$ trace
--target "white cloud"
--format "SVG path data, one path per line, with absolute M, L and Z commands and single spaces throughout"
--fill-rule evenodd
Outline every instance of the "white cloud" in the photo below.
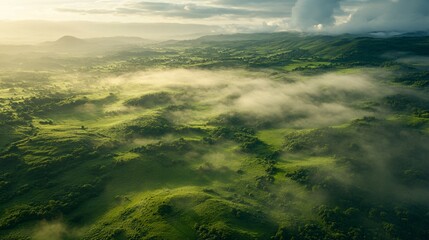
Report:
M 340 9 L 340 0 L 298 0 L 295 5 L 292 9 L 292 25 L 302 30 L 311 30 L 315 28 L 320 31 L 323 26 L 330 25 L 334 25 L 335 21 L 334 13 Z
M 383 31 L 395 31 L 400 32 L 421 31 L 425 31 L 429 30 L 429 1 L 425 0 L 377 0 L 373 1 L 363 2 L 359 5 L 358 5 L 356 10 L 350 17 L 347 22 L 331 29 L 331 31 L 338 32 L 349 32 L 353 33 L 360 32 Z
M 151 0 L 122 0 L 118 1 L 108 0 L 89 1 L 85 0 L 17 0 L 13 1 L 0 1 L 0 19 L 37 19 L 70 21 L 71 20 L 103 22 L 169 22 L 190 24 L 194 23 L 210 25 L 216 24 L 226 29 L 234 29 L 234 31 L 277 31 L 286 30 L 321 31 L 336 33 L 350 32 L 355 33 L 377 31 L 397 31 L 401 32 L 427 30 L 429 25 L 429 0 L 423 0 L 199 0 L 176 1 L 170 0 L 155 1 Z

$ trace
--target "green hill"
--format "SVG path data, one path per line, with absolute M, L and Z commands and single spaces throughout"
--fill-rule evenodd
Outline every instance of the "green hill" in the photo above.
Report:
M 96 56 L 52 51 L 49 47 L 36 46 L 17 52 L 11 51 L 0 58 L 5 64 L 0 66 L 0 239 L 274 239 L 429 239 L 429 209 L 429 161 L 429 99 L 427 94 L 428 76 L 429 38 L 404 36 L 381 38 L 349 35 L 329 36 L 295 33 L 261 33 L 211 36 L 185 41 L 143 44 L 144 40 L 128 38 L 102 39 L 82 40 L 71 37 L 62 38 L 58 44 L 72 45 L 101 44 Z

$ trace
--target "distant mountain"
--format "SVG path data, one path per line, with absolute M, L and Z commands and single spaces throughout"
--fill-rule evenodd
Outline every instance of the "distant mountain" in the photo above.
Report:
M 416 31 L 418 32 L 414 32 L 404 33 L 399 36 L 406 37 L 422 37 L 429 36 L 429 31 Z
M 137 45 L 152 44 L 157 42 L 153 40 L 150 40 L 138 37 L 137 37 L 117 36 L 116 37 L 112 37 L 94 38 L 85 39 L 86 42 L 99 44 L 116 45 Z
M 310 62 L 329 62 L 333 64 L 338 64 L 350 66 L 379 66 L 385 63 L 393 60 L 386 57 L 389 54 L 401 52 L 405 52 L 410 55 L 423 56 L 429 55 L 429 50 L 428 46 L 429 36 L 422 36 L 410 38 L 411 35 L 404 36 L 384 37 L 365 35 L 354 35 L 350 34 L 336 35 L 326 35 L 292 32 L 279 32 L 277 33 L 263 33 L 222 35 L 206 36 L 194 40 L 166 43 L 164 44 L 174 47 L 181 47 L 192 48 L 194 52 L 201 51 L 201 57 L 205 57 L 209 54 L 214 63 L 220 65 L 225 64 L 226 60 L 231 65 L 242 65 L 244 61 L 251 67 L 270 67 L 277 66 L 281 67 L 295 62 L 299 62 L 303 59 L 311 59 Z M 213 60 L 218 58 L 218 62 Z
M 416 55 L 429 54 L 429 49 L 420 46 L 428 41 L 429 32 L 397 33 L 393 35 L 378 33 L 354 35 L 350 34 L 334 35 L 326 35 L 296 32 L 278 32 L 274 33 L 261 33 L 210 35 L 191 40 L 184 40 L 180 41 L 174 40 L 159 42 L 138 37 L 128 37 L 122 36 L 84 39 L 67 35 L 53 41 L 34 46 L 0 46 L 1 54 L 25 53 L 46 54 L 50 56 L 57 54 L 73 54 L 77 56 L 105 56 L 123 52 L 128 54 L 133 51 L 133 56 L 148 49 L 163 47 L 186 47 L 199 48 L 212 47 L 217 48 L 240 49 L 247 52 L 253 58 L 260 53 L 260 58 L 266 58 L 270 54 L 285 61 L 290 58 L 314 56 L 316 58 L 343 61 L 347 60 L 354 64 L 369 59 L 384 61 L 381 56 L 387 52 L 410 52 Z M 419 38 L 412 42 L 408 41 L 410 37 Z M 270 61 L 265 64 L 272 64 Z
M 429 36 L 429 31 L 424 31 L 408 32 L 404 32 L 388 31 L 390 32 L 383 31 L 379 31 L 377 32 L 372 32 L 365 34 L 361 34 L 362 36 L 366 36 L 380 38 L 402 37 L 422 37 Z
M 157 41 L 149 40 L 137 37 L 126 37 L 124 36 L 112 37 L 94 38 L 82 39 L 72 36 L 64 36 L 53 42 L 48 42 L 42 43 L 42 45 L 49 46 L 60 46 L 67 47 L 74 46 L 72 47 L 91 44 L 114 45 L 130 45 L 151 44 Z
M 62 37 L 51 44 L 58 46 L 79 46 L 87 43 L 86 41 L 72 36 L 64 36 Z
M 151 44 L 156 43 L 156 41 L 150 40 L 145 39 L 137 37 L 123 37 L 121 36 L 115 37 L 93 38 L 83 39 L 72 36 L 64 36 L 55 41 L 42 43 L 39 47 L 39 50 L 50 52 L 50 51 L 54 51 L 60 53 L 72 53 L 90 55 L 94 54 L 105 53 L 128 50 L 128 49 L 139 48 L 147 46 Z

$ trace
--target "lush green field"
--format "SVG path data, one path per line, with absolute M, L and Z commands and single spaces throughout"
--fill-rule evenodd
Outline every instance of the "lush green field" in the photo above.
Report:
M 353 36 L 318 36 L 289 33 L 211 36 L 190 41 L 153 43 L 140 47 L 125 44 L 114 49 L 95 49 L 93 54 L 87 44 L 82 50 L 75 40 L 65 39 L 49 45 L 26 47 L 17 52 L 12 49 L 1 55 L 0 78 L 0 239 L 337 239 L 429 239 L 429 211 L 429 107 L 427 58 L 429 54 L 429 37 L 374 38 Z

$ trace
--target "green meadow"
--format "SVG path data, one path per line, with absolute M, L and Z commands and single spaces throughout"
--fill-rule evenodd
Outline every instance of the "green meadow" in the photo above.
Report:
M 429 39 L 425 37 L 370 38 L 349 35 L 319 36 L 289 33 L 210 36 L 188 41 L 153 43 L 138 48 L 125 42 L 120 50 L 100 49 L 91 57 L 91 48 L 82 50 L 71 37 L 46 45 L 0 56 L 2 61 L 12 56 L 15 60 L 0 67 L 0 239 L 209 239 L 218 240 L 241 239 L 306 240 L 319 239 L 429 239 L 429 211 L 429 102 L 428 93 L 429 69 L 414 57 L 429 56 Z

